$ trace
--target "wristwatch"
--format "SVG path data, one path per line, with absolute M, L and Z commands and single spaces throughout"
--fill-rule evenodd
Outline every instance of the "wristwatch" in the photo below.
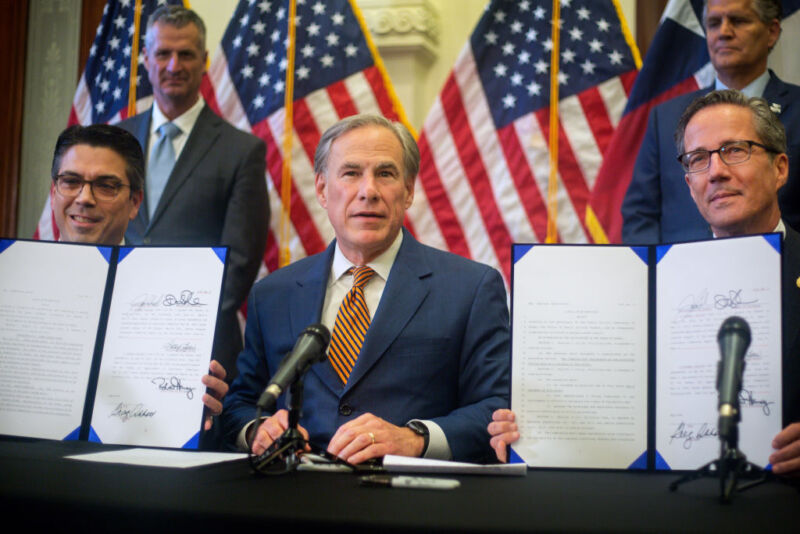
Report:
M 412 420 L 405 425 L 418 435 L 423 437 L 424 441 L 423 449 L 420 457 L 424 456 L 429 444 L 429 431 L 426 425 L 420 421 L 416 420 Z

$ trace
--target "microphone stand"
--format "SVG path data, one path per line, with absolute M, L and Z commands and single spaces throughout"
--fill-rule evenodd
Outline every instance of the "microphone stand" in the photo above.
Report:
M 730 503 L 733 492 L 743 491 L 767 481 L 771 474 L 760 467 L 748 461 L 745 456 L 738 448 L 738 420 L 731 428 L 728 436 L 720 436 L 720 458 L 710 462 L 672 482 L 669 487 L 670 491 L 676 491 L 680 485 L 704 477 L 719 478 L 720 484 L 720 503 Z M 737 486 L 739 478 L 752 480 L 750 482 Z
M 300 463 L 300 453 L 304 451 L 307 442 L 298 429 L 298 425 L 302 412 L 304 388 L 303 379 L 299 377 L 290 387 L 287 400 L 289 406 L 288 427 L 280 437 L 276 440 L 259 456 L 250 455 L 250 465 L 256 472 L 266 474 L 283 474 L 295 470 Z M 256 420 L 260 422 L 260 409 Z

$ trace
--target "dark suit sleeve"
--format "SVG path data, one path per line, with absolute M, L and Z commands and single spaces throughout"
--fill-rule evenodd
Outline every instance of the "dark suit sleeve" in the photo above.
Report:
M 236 439 L 242 428 L 255 417 L 255 406 L 259 396 L 269 379 L 269 374 L 267 369 L 257 303 L 255 288 L 248 299 L 248 312 L 244 348 L 237 361 L 238 375 L 224 400 L 224 408 L 220 421 L 222 425 L 223 443 L 226 449 L 236 450 Z
M 431 419 L 444 430 L 454 459 L 468 459 L 474 461 L 491 461 L 493 457 L 486 428 L 494 410 L 508 406 L 509 397 L 510 344 L 508 312 L 505 289 L 500 275 L 495 269 L 487 268 L 476 289 L 463 334 L 458 389 L 458 407 L 447 415 Z
M 621 209 L 623 218 L 622 241 L 627 244 L 652 244 L 661 242 L 661 198 L 659 152 L 658 106 L 650 112 L 646 131 L 636 161 L 632 179 L 623 201 Z
M 265 251 L 270 211 L 265 181 L 265 157 L 266 149 L 263 141 L 249 135 L 246 140 L 250 146 L 236 169 L 231 191 L 228 201 L 220 240 L 221 244 L 231 247 L 224 292 L 217 339 L 220 343 L 213 353 L 218 354 L 228 362 L 227 368 L 233 363 L 241 347 L 240 343 L 233 347 L 229 347 L 231 339 L 235 339 L 239 329 L 236 318 L 236 310 L 246 297 L 258 273 Z

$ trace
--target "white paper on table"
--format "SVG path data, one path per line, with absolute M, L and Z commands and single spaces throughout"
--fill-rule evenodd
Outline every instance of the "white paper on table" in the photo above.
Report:
M 735 315 L 744 318 L 750 326 L 752 342 L 746 355 L 742 394 L 740 398 L 742 418 L 739 428 L 739 448 L 751 462 L 765 467 L 772 451 L 771 442 L 780 429 L 782 421 L 781 340 L 781 260 L 778 252 L 763 235 L 659 247 L 657 269 L 656 436 L 657 468 L 694 469 L 719 457 L 720 443 L 717 433 L 718 395 L 716 388 L 717 366 L 720 356 L 717 338 L 719 328 L 726 318 Z
M 247 457 L 247 453 L 231 453 L 187 451 L 139 448 L 126 449 L 76 455 L 64 457 L 67 459 L 105 463 L 126 464 L 156 467 L 187 468 L 239 460 Z
M 515 412 L 521 437 L 512 450 L 531 467 L 614 468 L 645 467 L 647 443 L 647 394 L 648 268 L 646 262 L 632 248 L 608 246 L 553 246 L 535 245 L 515 261 L 513 273 L 512 318 L 512 372 L 511 407 Z M 520 246 L 515 244 L 515 259 Z
M 0 252 L 0 373 L 3 383 L 0 393 L 0 433 L 50 439 L 77 439 L 82 417 L 109 266 L 108 259 L 112 248 L 45 242 L 15 241 Z M 10 242 L 2 241 L 0 248 Z
M 386 455 L 383 459 L 383 466 L 388 472 L 438 473 L 498 475 L 504 475 L 523 476 L 527 474 L 527 466 L 523 463 L 501 464 L 480 464 L 411 457 L 392 455 Z
M 170 447 L 196 447 L 203 411 L 202 396 L 205 390 L 200 378 L 208 372 L 223 274 L 224 263 L 211 248 L 158 248 L 143 247 L 134 249 L 118 262 L 92 418 L 90 438 L 105 443 Z M 129 249 L 122 247 L 119 255 Z

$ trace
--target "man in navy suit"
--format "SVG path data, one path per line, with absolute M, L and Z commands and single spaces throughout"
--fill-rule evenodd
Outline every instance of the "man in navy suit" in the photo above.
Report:
M 153 91 L 154 105 L 148 110 L 118 124 L 139 139 L 148 162 L 142 207 L 128 226 L 125 240 L 134 245 L 173 245 L 230 246 L 230 252 L 213 353 L 226 368 L 235 372 L 235 360 L 242 347 L 242 338 L 236 314 L 256 278 L 265 250 L 269 216 L 265 176 L 265 145 L 259 138 L 234 128 L 209 109 L 200 95 L 200 86 L 207 59 L 204 23 L 196 13 L 181 6 L 164 6 L 153 12 L 148 22 L 142 56 Z M 164 142 L 168 143 L 174 167 L 155 166 L 156 156 Z
M 481 460 L 492 454 L 483 432 L 493 410 L 507 404 L 509 361 L 509 334 L 506 292 L 500 275 L 495 269 L 418 243 L 402 226 L 405 212 L 412 204 L 419 159 L 417 144 L 406 128 L 377 115 L 359 115 L 346 118 L 325 131 L 315 154 L 316 195 L 326 210 L 336 238 L 325 251 L 282 268 L 256 284 L 249 298 L 244 350 L 239 358 L 239 373 L 226 400 L 223 423 L 229 442 L 261 454 L 288 427 L 283 397 L 277 402 L 280 409 L 266 419 L 253 436 L 255 402 L 305 326 L 321 322 L 337 336 L 343 299 L 354 290 L 351 268 L 367 266 L 375 272 L 363 288 L 368 327 L 356 360 L 342 367 L 332 343 L 327 360 L 311 367 L 304 380 L 305 390 L 301 430 L 312 443 L 354 464 L 389 454 L 461 460 Z
M 782 274 L 782 332 L 783 430 L 772 439 L 774 451 L 769 460 L 776 474 L 800 475 L 800 235 L 782 219 L 778 201 L 778 192 L 785 183 L 789 172 L 789 160 L 786 154 L 786 135 L 782 125 L 771 111 L 767 102 L 760 98 L 749 98 L 736 91 L 725 90 L 712 92 L 693 101 L 680 118 L 675 135 L 680 163 L 690 195 L 715 237 L 725 237 L 774 232 L 783 233 Z M 495 412 L 488 428 L 493 448 L 501 462 L 506 460 L 506 446 L 520 438 L 513 411 L 502 409 Z
M 782 81 L 772 72 L 767 70 L 767 57 L 780 35 L 781 3 L 777 0 L 712 0 L 707 3 L 704 14 L 708 51 L 717 76 L 715 85 L 673 99 L 654 108 L 637 158 L 632 179 L 622 205 L 623 224 L 622 241 L 629 244 L 644 244 L 710 238 L 709 226 L 700 214 L 684 186 L 683 171 L 674 157 L 673 135 L 679 118 L 684 110 L 694 99 L 715 89 L 737 89 L 749 96 L 761 96 L 766 99 L 794 140 L 787 148 L 791 171 L 786 185 L 778 196 L 783 216 L 789 225 L 800 228 L 800 140 L 791 133 L 800 127 L 800 88 Z

